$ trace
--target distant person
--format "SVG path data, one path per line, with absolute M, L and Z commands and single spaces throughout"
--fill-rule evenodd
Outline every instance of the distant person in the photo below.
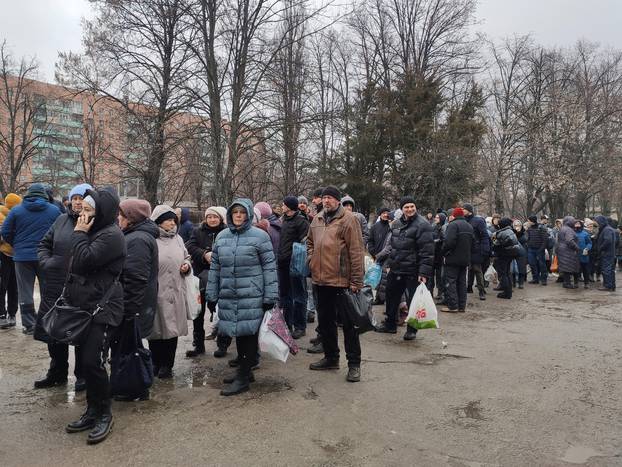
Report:
M 13 248 L 0 237 L 0 329 L 9 329 L 16 326 L 16 317 L 18 306 L 18 294 L 15 270 L 15 264 L 13 258 Z M 22 198 L 18 195 L 14 193 L 9 193 L 4 200 L 4 205 L 0 207 L 0 228 L 11 210 L 16 206 L 22 203 Z

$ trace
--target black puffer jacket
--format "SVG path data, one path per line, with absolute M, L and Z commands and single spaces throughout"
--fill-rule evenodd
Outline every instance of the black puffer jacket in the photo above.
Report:
M 512 229 L 510 221 L 510 225 L 504 226 L 498 230 L 493 235 L 493 251 L 497 257 L 515 258 L 519 256 L 521 249 L 520 244 L 515 233 Z
M 475 215 L 465 216 L 466 221 L 472 226 L 475 238 L 471 254 L 471 260 L 473 264 L 483 264 L 490 255 L 490 246 L 491 242 L 485 219 Z
M 40 242 L 37 252 L 39 260 L 39 266 L 42 272 L 43 278 L 41 294 L 41 301 L 37 317 L 34 335 L 35 339 L 45 342 L 50 342 L 49 336 L 45 332 L 41 325 L 41 320 L 47 313 L 61 295 L 67 275 L 70 260 L 71 238 L 76 223 L 77 215 L 69 208 L 69 212 L 58 217 Z
M 381 251 L 384 245 L 387 236 L 390 232 L 391 228 L 388 221 L 379 220 L 378 222 L 374 223 L 369 232 L 369 238 L 367 246 L 369 252 L 374 258 Z
M 277 260 L 279 267 L 288 267 L 291 260 L 292 252 L 292 246 L 294 242 L 300 242 L 308 235 L 309 229 L 309 223 L 303 215 L 298 210 L 295 214 L 289 217 L 285 215 L 282 218 L 282 222 Z
M 427 278 L 433 277 L 434 251 L 433 229 L 427 220 L 418 214 L 416 214 L 407 220 L 404 216 L 394 222 L 391 232 L 390 249 L 388 265 L 392 273 L 413 276 L 423 276 Z
M 466 221 L 464 217 L 456 217 L 447 227 L 443 244 L 442 249 L 445 260 L 445 264 L 449 266 L 458 266 L 465 267 L 470 265 L 471 261 L 471 252 L 473 247 L 474 239 L 473 227 Z
M 158 283 L 158 249 L 156 241 L 159 235 L 159 230 L 155 223 L 149 219 L 145 220 L 123 231 L 127 250 L 127 255 L 124 262 L 121 280 L 124 293 L 124 313 L 126 317 L 137 317 L 141 337 L 145 338 L 151 334 L 157 301 Z
M 119 200 L 118 196 L 110 190 L 104 189 L 93 191 L 88 191 L 86 195 L 90 195 L 96 200 L 96 213 L 94 223 L 89 233 L 74 231 L 71 235 L 71 251 L 72 259 L 71 272 L 67 286 L 66 295 L 68 303 L 86 310 L 94 310 L 106 293 L 113 287 L 108 303 L 102 311 L 95 316 L 94 321 L 112 326 L 118 326 L 123 318 L 123 304 L 124 300 L 122 284 L 116 280 L 122 271 L 126 255 L 126 249 L 124 235 L 115 222 L 118 214 Z
M 202 275 L 203 271 L 208 271 L 210 266 L 204 258 L 205 253 L 211 252 L 213 244 L 217 235 L 226 227 L 223 222 L 218 226 L 214 228 L 210 227 L 203 221 L 198 227 L 194 228 L 189 240 L 185 245 L 188 252 L 191 257 L 193 272 L 195 276 L 206 279 L 201 284 L 201 288 L 204 289 L 207 282 L 207 274 Z
M 534 249 L 539 251 L 543 251 L 546 247 L 548 240 L 548 233 L 547 229 L 543 226 L 539 224 L 531 225 L 527 231 L 527 247 L 530 249 Z

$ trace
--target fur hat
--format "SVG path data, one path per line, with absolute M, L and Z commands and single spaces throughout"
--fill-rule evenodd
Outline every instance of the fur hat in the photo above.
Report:
M 132 224 L 138 224 L 151 216 L 151 206 L 148 201 L 141 199 L 128 199 L 120 202 L 119 208 L 122 215 Z

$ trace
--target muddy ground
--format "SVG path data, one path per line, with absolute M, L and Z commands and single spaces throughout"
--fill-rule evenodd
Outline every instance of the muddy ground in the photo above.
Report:
M 32 381 L 44 375 L 48 362 L 46 347 L 16 330 L 0 331 L 0 465 L 303 465 L 307 466 L 416 465 L 482 466 L 487 465 L 622 465 L 622 294 L 562 290 L 556 285 L 528 287 L 509 302 L 490 297 L 486 302 L 471 301 L 466 314 L 440 316 L 442 329 L 421 331 L 415 343 L 402 341 L 403 330 L 397 336 L 368 333 L 362 337 L 362 383 L 346 383 L 344 355 L 340 372 L 311 372 L 306 368 L 317 357 L 306 353 L 311 332 L 301 340 L 303 351 L 284 364 L 264 358 L 251 391 L 238 397 L 224 398 L 219 395 L 222 377 L 230 373 L 226 360 L 217 360 L 210 355 L 191 360 L 184 357 L 192 342 L 189 336 L 180 341 L 173 381 L 156 382 L 149 402 L 114 404 L 115 429 L 107 441 L 97 446 L 86 446 L 86 434 L 65 434 L 64 425 L 79 416 L 85 404 L 85 393 L 73 394 L 73 383 L 64 388 L 33 390 Z

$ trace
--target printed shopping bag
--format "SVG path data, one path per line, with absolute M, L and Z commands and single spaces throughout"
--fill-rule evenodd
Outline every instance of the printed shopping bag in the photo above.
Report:
M 259 330 L 259 347 L 261 352 L 270 356 L 282 362 L 286 362 L 290 352 L 288 345 L 275 333 L 269 328 L 268 324 L 272 316 L 272 312 L 268 311 L 264 315 L 262 323 Z
M 431 294 L 425 284 L 421 283 L 417 288 L 411 302 L 407 319 L 407 324 L 413 328 L 418 329 L 439 328 L 437 310 Z
M 194 276 L 191 272 L 187 274 L 185 278 L 186 292 L 186 298 L 187 320 L 193 320 L 197 318 L 201 311 L 201 302 L 200 281 L 198 277 Z

